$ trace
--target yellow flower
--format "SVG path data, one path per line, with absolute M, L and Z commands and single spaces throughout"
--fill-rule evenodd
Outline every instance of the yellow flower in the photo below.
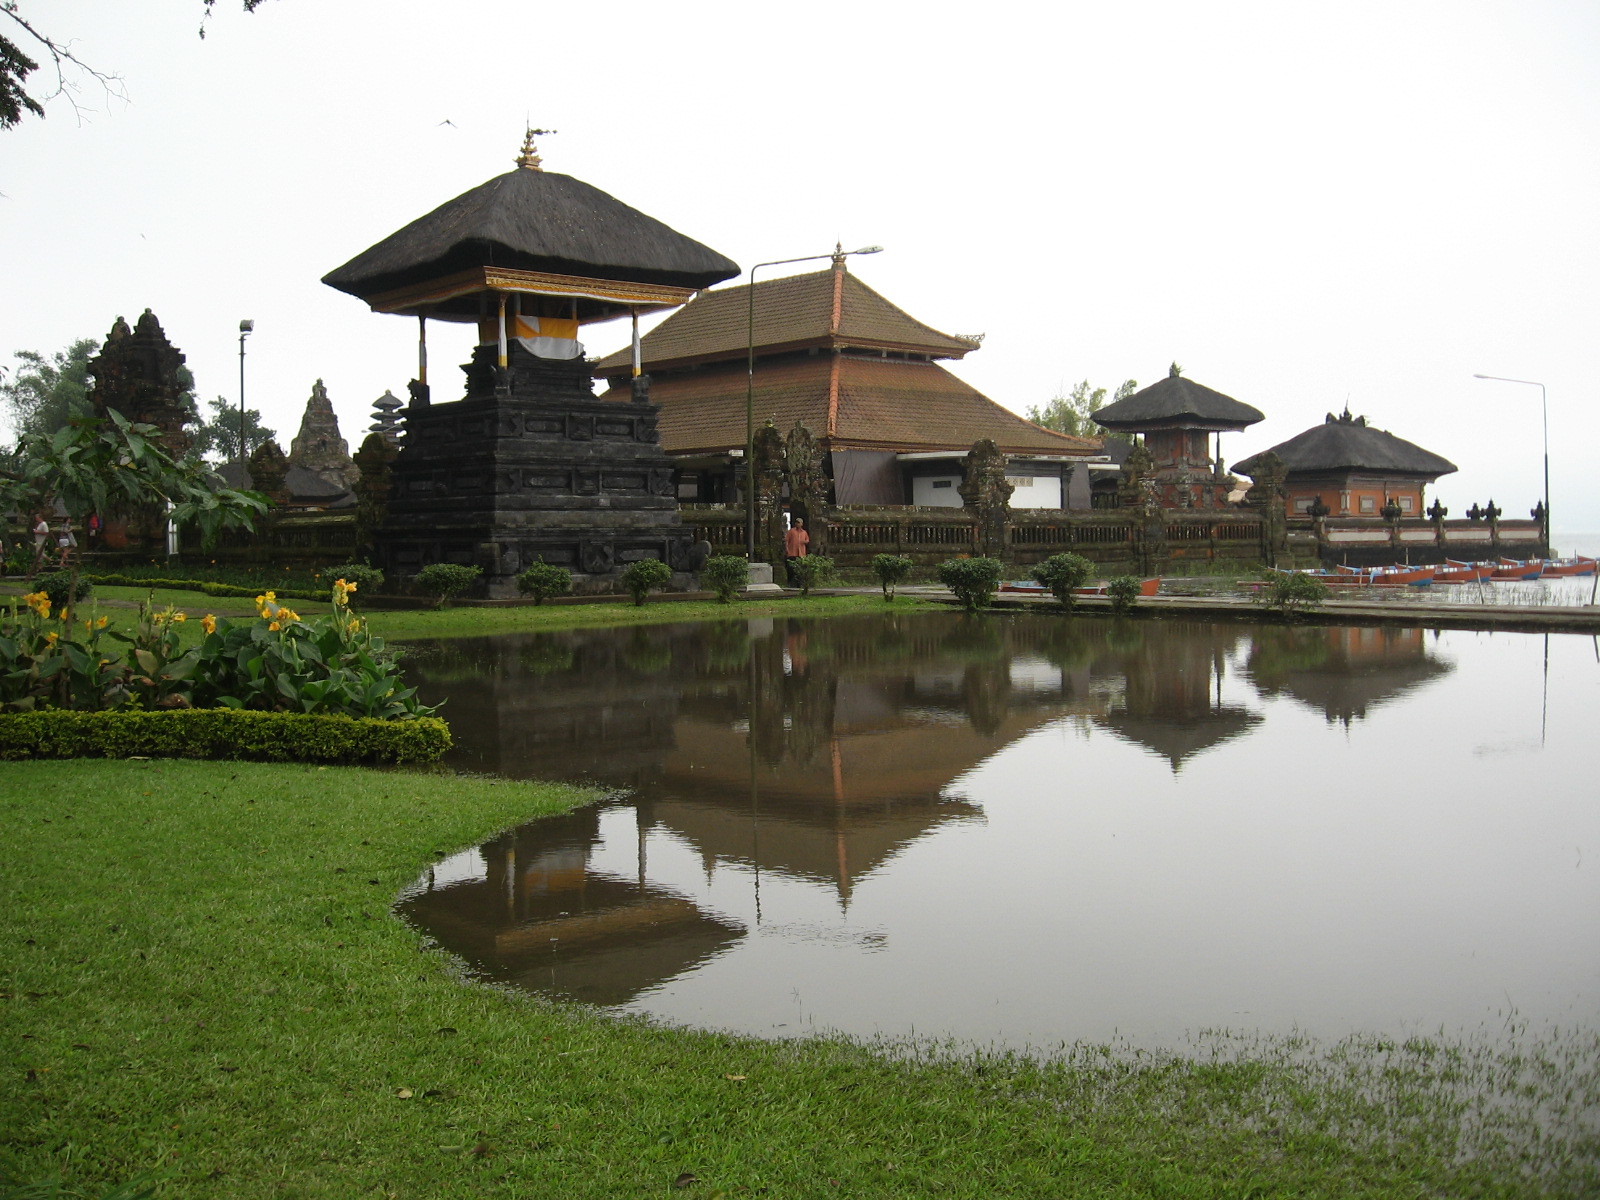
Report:
M 204 631 L 207 635 L 214 633 L 216 628 L 217 622 L 214 615 L 207 613 L 201 620 L 201 624 Z
M 359 618 L 352 618 L 348 623 L 347 628 L 347 632 L 352 635 L 357 634 L 360 630 L 361 626 L 361 622 Z
M 99 629 L 103 629 L 109 624 L 109 618 L 106 616 L 100 616 L 95 623 L 95 628 Z
M 51 646 L 55 645 L 59 638 L 59 634 L 56 632 L 50 632 L 45 635 L 46 642 Z
M 41 591 L 24 595 L 23 599 L 36 614 L 47 619 L 50 615 L 51 603 L 48 593 Z
M 277 621 L 273 621 L 268 624 L 269 631 L 276 632 L 281 631 L 281 624 Z
M 187 617 L 186 613 L 182 611 L 173 612 L 171 620 L 175 623 L 182 623 L 186 621 Z

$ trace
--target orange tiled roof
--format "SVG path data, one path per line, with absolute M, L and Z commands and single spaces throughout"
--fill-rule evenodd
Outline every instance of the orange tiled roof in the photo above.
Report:
M 978 438 L 992 438 L 1005 453 L 1079 456 L 1099 452 L 1099 443 L 1049 431 L 1007 410 L 935 363 L 824 354 L 756 365 L 754 417 L 758 425 L 770 419 L 785 434 L 800 420 L 832 449 L 874 449 L 907 452 L 969 449 Z M 662 408 L 660 427 L 663 448 L 674 454 L 720 452 L 746 444 L 746 369 L 742 362 L 653 378 L 651 396 Z M 624 380 L 604 398 L 622 400 L 629 394 Z
M 846 271 L 831 269 L 756 283 L 755 339 L 759 353 L 812 347 L 885 349 L 917 353 L 939 358 L 959 358 L 976 347 L 976 342 L 944 334 L 916 320 Z M 645 370 L 746 358 L 749 344 L 749 284 L 705 291 L 640 339 Z M 631 348 L 625 348 L 601 359 L 595 373 L 611 377 L 631 368 Z

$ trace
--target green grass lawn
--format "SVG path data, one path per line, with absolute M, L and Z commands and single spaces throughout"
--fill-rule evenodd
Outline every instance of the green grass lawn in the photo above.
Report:
M 1549 1136 L 1600 1095 L 1600 1085 L 1546 1059 L 1483 1060 L 1442 1045 L 1349 1044 L 1324 1051 L 1269 1041 L 1218 1059 L 1125 1054 L 1086 1046 L 1053 1061 L 821 1040 L 775 1042 L 651 1027 L 460 980 L 450 963 L 390 913 L 393 897 L 432 861 L 509 825 L 589 799 L 573 789 L 429 774 L 187 761 L 10 763 L 0 768 L 0 912 L 0 1169 L 23 1182 L 62 1176 L 88 1194 L 148 1171 L 164 1181 L 159 1195 L 184 1198 L 703 1197 L 1443 1197 L 1595 1194 L 1596 1143 Z M 1503 1121 L 1460 1099 L 1488 1069 L 1544 1084 Z

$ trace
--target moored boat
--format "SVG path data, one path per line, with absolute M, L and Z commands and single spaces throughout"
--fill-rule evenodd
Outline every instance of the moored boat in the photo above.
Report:
M 1600 564 L 1600 560 L 1578 556 L 1544 561 L 1543 577 L 1568 577 L 1593 575 Z
M 1362 568 L 1338 565 L 1334 569 L 1341 573 L 1360 576 L 1366 581 L 1366 585 L 1376 587 L 1429 586 L 1438 568 L 1434 565 L 1404 566 L 1399 565 Z
M 1445 564 L 1437 569 L 1433 578 L 1433 583 L 1446 584 L 1454 584 L 1480 582 L 1489 578 L 1494 568 L 1492 564 L 1481 562 L 1465 562 L 1454 560 L 1447 560 Z
M 1496 581 L 1511 581 L 1532 580 L 1540 578 L 1544 571 L 1545 564 L 1543 560 L 1518 560 L 1502 558 L 1493 566 L 1490 578 Z

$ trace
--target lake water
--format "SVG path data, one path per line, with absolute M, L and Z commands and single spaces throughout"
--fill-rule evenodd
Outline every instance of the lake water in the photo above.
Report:
M 594 781 L 628 794 L 601 806 L 525 826 L 441 862 L 401 899 L 403 913 L 491 980 L 678 1023 L 780 1036 L 823 1031 L 950 1038 L 1022 1048 L 1085 1040 L 1163 1047 L 1214 1028 L 1335 1038 L 1353 1033 L 1490 1035 L 1512 1026 L 1600 1029 L 1600 813 L 1595 760 L 1600 648 L 1591 637 L 995 615 L 977 620 L 953 614 L 664 626 L 440 643 L 417 648 L 409 669 L 430 699 L 448 698 L 457 766 L 519 777 Z

